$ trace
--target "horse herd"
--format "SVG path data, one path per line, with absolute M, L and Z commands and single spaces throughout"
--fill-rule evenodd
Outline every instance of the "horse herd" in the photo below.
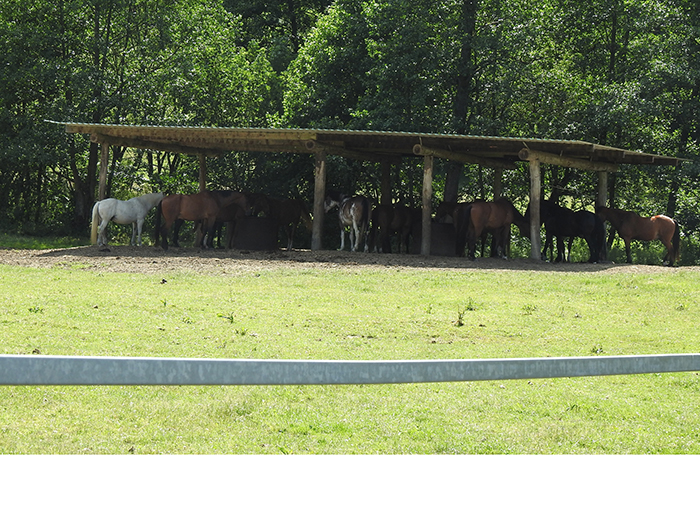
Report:
M 94 205 L 92 213 L 91 242 L 103 246 L 107 244 L 106 229 L 110 221 L 120 224 L 132 224 L 132 243 L 140 246 L 143 226 L 146 217 L 153 208 L 157 208 L 155 224 L 155 244 L 167 250 L 169 246 L 168 236 L 172 233 L 172 245 L 177 247 L 180 228 L 185 221 L 195 222 L 196 239 L 195 245 L 204 248 L 213 248 L 216 237 L 218 247 L 232 248 L 241 222 L 245 217 L 263 215 L 274 220 L 287 233 L 287 249 L 292 249 L 295 231 L 300 222 L 311 230 L 311 216 L 305 204 L 300 199 L 277 199 L 258 193 L 250 193 L 225 190 L 199 192 L 195 194 L 174 194 L 166 196 L 162 193 L 154 193 L 132 198 L 126 201 L 110 198 L 99 201 Z M 225 240 L 222 244 L 223 224 L 227 226 Z
M 110 220 L 119 224 L 132 224 L 132 243 L 140 245 L 144 219 L 151 210 L 157 207 L 155 232 L 156 246 L 160 242 L 163 249 L 168 250 L 168 237 L 172 232 L 172 245 L 178 246 L 178 233 L 183 221 L 195 222 L 197 234 L 195 244 L 204 248 L 213 247 L 216 236 L 219 247 L 232 248 L 241 221 L 247 216 L 265 216 L 273 219 L 286 231 L 288 251 L 292 249 L 296 228 L 302 222 L 311 231 L 312 218 L 306 205 L 300 199 L 276 199 L 263 194 L 224 190 L 220 191 L 203 191 L 192 195 L 152 193 L 124 201 L 111 198 L 99 201 L 92 207 L 92 244 L 107 245 L 106 229 Z M 595 213 L 585 210 L 574 211 L 544 199 L 540 208 L 540 226 L 544 225 L 546 235 L 542 253 L 543 260 L 570 261 L 573 240 L 578 237 L 584 239 L 589 249 L 589 263 L 606 260 L 605 221 L 609 223 L 624 241 L 628 263 L 632 263 L 630 245 L 632 240 L 649 241 L 660 240 L 668 250 L 664 261 L 671 265 L 679 261 L 679 225 L 675 220 L 663 215 L 646 218 L 630 211 L 598 206 Z M 422 210 L 400 205 L 373 205 L 369 198 L 359 195 L 347 195 L 337 191 L 328 191 L 323 205 L 326 213 L 337 207 L 340 230 L 340 251 L 345 249 L 346 230 L 349 229 L 350 250 L 390 253 L 392 237 L 398 236 L 397 246 L 400 253 L 408 253 L 411 236 L 422 223 Z M 530 208 L 522 215 L 508 199 L 500 198 L 494 201 L 444 202 L 438 206 L 434 222 L 454 224 L 455 255 L 475 259 L 477 241 L 481 240 L 483 253 L 488 235 L 492 237 L 491 254 L 504 258 L 508 252 L 512 224 L 523 237 L 530 238 Z M 227 225 L 225 243 L 221 243 L 223 223 Z M 555 238 L 557 242 L 557 256 L 553 255 Z M 568 252 L 564 247 L 568 239 Z

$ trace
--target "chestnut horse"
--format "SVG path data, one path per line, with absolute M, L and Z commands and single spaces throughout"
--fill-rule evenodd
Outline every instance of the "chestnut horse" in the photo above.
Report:
M 658 215 L 648 218 L 642 217 L 634 212 L 600 206 L 596 208 L 596 213 L 604 220 L 609 222 L 618 233 L 625 243 L 627 263 L 632 263 L 630 244 L 632 240 L 649 241 L 660 240 L 668 250 L 664 260 L 672 266 L 677 262 L 680 256 L 680 233 L 677 221 L 664 215 Z
M 453 216 L 455 227 L 455 244 L 457 256 L 464 256 L 466 245 L 468 251 L 467 256 L 474 261 L 476 241 L 487 230 L 493 234 L 497 256 L 505 257 L 506 248 L 510 237 L 510 226 L 514 223 L 521 229 L 528 227 L 525 219 L 515 208 L 511 202 L 504 198 L 500 198 L 493 202 L 477 201 L 470 203 L 460 203 L 454 208 Z
M 345 244 L 345 228 L 350 226 L 350 235 L 351 251 L 357 251 L 364 236 L 365 242 L 364 252 L 369 252 L 368 240 L 366 234 L 369 226 L 371 215 L 371 209 L 369 200 L 363 196 L 355 196 L 351 197 L 336 191 L 329 191 L 326 196 L 324 206 L 326 213 L 335 207 L 339 209 L 339 217 L 341 241 L 340 251 L 344 250 Z
M 217 220 L 228 221 L 246 214 L 248 209 L 247 200 L 244 194 L 237 192 L 215 192 L 205 191 L 191 195 L 175 194 L 165 197 L 160 203 L 156 221 L 156 244 L 160 233 L 162 240 L 162 248 L 167 251 L 168 247 L 167 236 L 176 221 L 180 219 L 188 221 L 201 222 L 201 231 L 206 232 L 208 239 L 212 239 L 215 226 Z M 174 238 L 174 245 L 177 246 L 177 238 Z M 161 228 L 161 214 L 164 222 Z M 201 240 L 199 238 L 196 244 L 198 245 Z

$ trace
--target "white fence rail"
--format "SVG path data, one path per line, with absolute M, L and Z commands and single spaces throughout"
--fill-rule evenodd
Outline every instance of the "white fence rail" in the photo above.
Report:
M 700 354 L 669 354 L 660 355 L 594 357 L 560 357 L 556 358 L 372 361 L 203 359 L 0 355 L 0 385 L 319 385 L 451 382 L 528 379 L 700 371 Z

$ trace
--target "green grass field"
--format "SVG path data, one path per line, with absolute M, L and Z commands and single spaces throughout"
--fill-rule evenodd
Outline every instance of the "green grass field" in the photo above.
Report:
M 76 265 L 41 269 L 0 265 L 0 343 L 5 354 L 146 356 L 179 357 L 306 359 L 432 359 L 617 355 L 698 352 L 700 336 L 696 328 L 700 298 L 700 284 L 694 269 L 631 273 L 600 270 L 567 272 L 491 270 L 333 267 L 305 269 L 278 267 L 229 275 L 202 275 L 186 269 L 160 274 L 111 273 Z M 696 411 L 700 382 L 697 372 L 546 380 L 366 386 L 206 387 L 0 387 L 0 454 L 680 454 L 700 454 L 700 414 Z

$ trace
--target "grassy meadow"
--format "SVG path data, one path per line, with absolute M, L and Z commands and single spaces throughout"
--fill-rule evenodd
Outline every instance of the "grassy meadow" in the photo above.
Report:
M 216 275 L 184 269 L 158 274 L 101 272 L 98 267 L 80 264 L 33 268 L 0 264 L 0 344 L 5 354 L 305 359 L 432 359 L 618 355 L 698 352 L 699 344 L 700 279 L 694 269 L 658 269 L 652 272 L 621 272 L 610 266 L 576 265 L 576 271 L 510 270 L 335 266 L 302 268 L 281 266 Z M 492 382 L 360 386 L 211 387 L 0 387 L 0 454 L 700 454 L 700 415 L 696 409 L 700 382 L 697 372 L 645 375 Z

